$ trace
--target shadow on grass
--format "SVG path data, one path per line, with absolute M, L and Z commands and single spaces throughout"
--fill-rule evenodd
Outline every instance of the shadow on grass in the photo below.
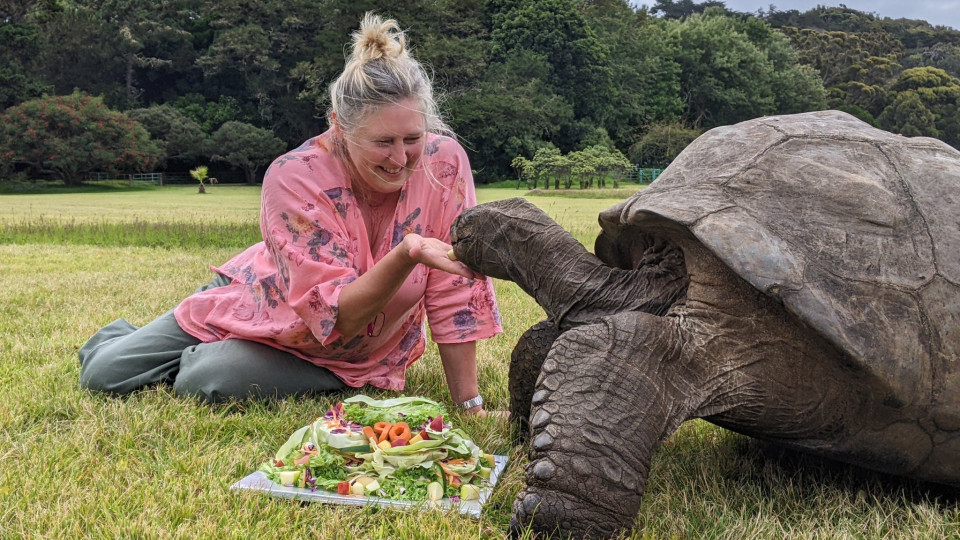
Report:
M 739 471 L 754 477 L 748 479 L 740 475 L 739 481 L 753 481 L 771 490 L 777 490 L 786 483 L 802 486 L 811 486 L 810 490 L 823 489 L 833 489 L 854 494 L 863 494 L 875 500 L 904 501 L 914 504 L 927 504 L 941 511 L 960 509 L 960 488 L 881 472 L 746 437 L 739 436 L 728 438 L 729 449 L 738 459 L 751 464 Z

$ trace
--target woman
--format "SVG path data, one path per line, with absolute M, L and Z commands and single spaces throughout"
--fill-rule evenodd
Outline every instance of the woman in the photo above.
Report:
M 277 159 L 265 173 L 260 223 L 263 240 L 216 269 L 216 278 L 166 314 L 140 329 L 121 319 L 100 330 L 80 349 L 81 385 L 97 390 L 123 394 L 157 382 L 171 382 L 176 392 L 215 401 L 233 397 L 301 395 L 367 385 L 401 391 L 406 368 L 424 353 L 424 316 L 428 317 L 433 341 L 437 343 L 452 399 L 470 413 L 485 414 L 478 390 L 475 341 L 502 332 L 491 281 L 447 257 L 449 226 L 464 208 L 475 204 L 471 171 L 465 153 L 440 120 L 428 77 L 420 64 L 410 56 L 397 23 L 367 13 L 354 37 L 353 51 L 340 77 L 331 86 L 330 130 Z

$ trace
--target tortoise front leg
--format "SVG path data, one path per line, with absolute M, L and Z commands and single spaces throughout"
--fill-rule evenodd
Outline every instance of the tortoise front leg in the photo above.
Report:
M 606 538 L 631 528 L 638 512 L 654 451 L 701 403 L 687 362 L 682 362 L 675 319 L 628 311 L 605 318 L 598 323 L 577 327 L 559 335 L 543 364 L 532 400 L 531 432 L 531 460 L 526 471 L 526 486 L 514 500 L 512 528 L 516 536 L 530 525 L 535 532 L 555 532 L 574 537 Z
M 560 330 L 554 322 L 547 320 L 534 325 L 521 336 L 512 352 L 509 374 L 510 409 L 511 417 L 519 424 L 521 437 L 526 437 L 529 432 L 529 421 L 531 410 L 531 402 L 536 382 L 540 374 L 541 367 L 548 353 L 554 342 L 560 334 Z

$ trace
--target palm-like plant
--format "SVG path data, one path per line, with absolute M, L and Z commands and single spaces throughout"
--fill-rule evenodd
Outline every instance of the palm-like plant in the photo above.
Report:
M 204 181 L 208 181 L 211 183 L 217 183 L 217 179 L 212 177 L 208 178 L 208 166 L 199 166 L 190 171 L 190 175 L 199 182 L 198 193 L 206 193 L 205 185 Z

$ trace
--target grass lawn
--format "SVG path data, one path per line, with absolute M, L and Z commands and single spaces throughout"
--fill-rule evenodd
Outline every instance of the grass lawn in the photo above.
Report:
M 309 422 L 348 393 L 313 399 L 210 405 L 174 396 L 168 388 L 153 388 L 121 399 L 89 393 L 78 388 L 77 349 L 100 327 L 121 316 L 140 326 L 173 306 L 212 276 L 206 266 L 223 262 L 258 237 L 259 189 L 245 186 L 212 186 L 202 196 L 193 185 L 143 191 L 0 196 L 0 453 L 0 538 L 406 538 L 503 538 L 509 524 L 511 503 L 522 483 L 526 450 L 506 420 L 455 418 L 489 452 L 508 455 L 512 461 L 480 519 L 436 512 L 417 513 L 306 504 L 228 491 L 231 484 L 259 467 L 295 429 Z M 955 493 L 780 451 L 699 420 L 685 423 L 656 456 L 633 538 L 960 538 L 960 514 Z M 539 307 L 511 283 L 497 281 L 497 292 L 506 333 L 479 345 L 480 387 L 491 409 L 508 407 L 507 372 L 511 347 L 525 330 L 544 316 Z M 589 246 L 598 231 L 597 213 L 617 201 L 613 198 L 564 198 L 551 194 L 528 197 Z M 407 395 L 424 395 L 443 402 L 452 410 L 435 346 L 408 373 Z M 480 189 L 482 202 L 525 193 L 511 189 Z

